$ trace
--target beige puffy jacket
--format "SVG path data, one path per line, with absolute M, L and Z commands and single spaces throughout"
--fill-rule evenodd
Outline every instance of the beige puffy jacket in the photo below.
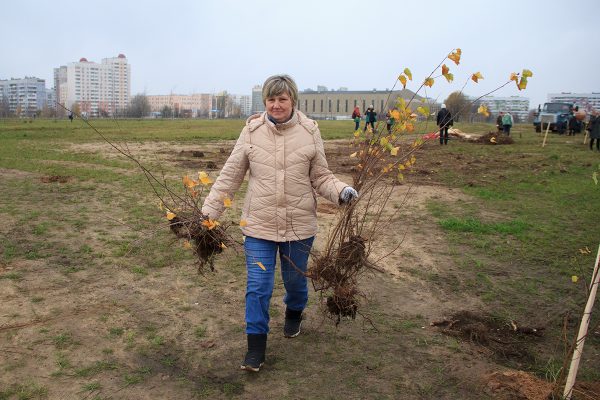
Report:
M 241 218 L 247 224 L 241 228 L 244 235 L 278 242 L 300 240 L 316 235 L 317 230 L 316 193 L 337 204 L 340 192 L 348 185 L 338 180 L 328 168 L 323 145 L 317 123 L 296 110 L 289 122 L 275 125 L 267 117 L 266 112 L 252 116 L 248 119 L 234 148 L 204 202 L 201 212 L 213 219 L 218 219 L 223 211 L 225 198 L 232 198 L 244 179 L 247 170 L 249 170 L 248 187 Z

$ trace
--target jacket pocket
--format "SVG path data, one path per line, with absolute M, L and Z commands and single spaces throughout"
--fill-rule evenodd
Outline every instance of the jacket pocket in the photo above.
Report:
M 243 214 L 246 220 L 247 219 L 250 217 L 251 206 L 252 198 L 252 194 L 250 190 L 247 190 L 247 196 L 245 200 L 245 206 L 243 210 Z

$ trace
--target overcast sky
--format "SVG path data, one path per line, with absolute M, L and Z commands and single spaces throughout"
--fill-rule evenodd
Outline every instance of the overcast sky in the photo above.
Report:
M 390 89 L 405 66 L 411 69 L 414 79 L 407 87 L 414 90 L 453 48 L 462 48 L 462 58 L 459 67 L 446 60 L 455 76 L 453 85 L 439 77 L 430 90 L 418 93 L 443 101 L 451 91 L 459 90 L 472 73 L 480 71 L 485 79 L 478 84 L 468 83 L 464 90 L 467 95 L 478 96 L 496 88 L 508 80 L 509 74 L 527 68 L 534 72 L 526 91 L 519 92 L 513 84 L 493 94 L 497 96 L 521 95 L 530 99 L 532 108 L 547 99 L 548 92 L 600 92 L 600 54 L 598 50 L 600 35 L 600 0 L 497 1 L 305 0 L 297 1 L 247 0 L 179 1 L 129 0 L 90 2 L 78 0 L 5 0 L 0 7 L 0 79 L 34 76 L 45 79 L 47 88 L 53 86 L 53 68 L 86 58 L 91 62 L 125 53 L 132 68 L 132 94 L 209 93 L 225 90 L 235 94 L 250 94 L 252 87 L 274 73 L 288 73 L 295 78 L 301 90 L 322 85 L 332 88 L 346 87 L 350 90 Z

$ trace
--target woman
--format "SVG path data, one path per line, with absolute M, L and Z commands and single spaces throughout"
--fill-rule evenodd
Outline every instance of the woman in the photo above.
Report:
M 360 124 L 361 116 L 360 110 L 358 106 L 355 106 L 355 107 L 352 114 L 352 118 L 355 122 L 355 131 L 359 129 Z
M 249 170 L 249 180 L 242 215 L 247 274 L 246 307 L 245 315 L 248 350 L 241 366 L 244 370 L 257 372 L 264 363 L 269 325 L 269 306 L 273 288 L 277 252 L 279 252 L 282 276 L 286 292 L 283 300 L 286 305 L 284 331 L 285 337 L 294 338 L 300 333 L 302 314 L 308 299 L 308 287 L 305 275 L 309 254 L 317 229 L 315 192 L 333 202 L 348 203 L 358 196 L 356 190 L 336 178 L 328 168 L 322 141 L 317 123 L 295 109 L 298 99 L 298 89 L 292 78 L 287 75 L 277 75 L 268 78 L 263 85 L 262 95 L 266 112 L 249 117 L 232 152 L 203 204 L 202 213 L 213 219 L 219 218 L 224 208 L 224 199 L 232 198 Z

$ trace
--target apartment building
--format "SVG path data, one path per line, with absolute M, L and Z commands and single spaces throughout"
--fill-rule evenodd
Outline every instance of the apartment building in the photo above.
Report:
M 179 116 L 184 114 L 190 117 L 208 117 L 212 102 L 212 94 L 199 94 L 183 95 L 179 94 L 159 95 L 146 95 L 152 112 L 162 112 L 165 107 L 167 107 L 173 111 L 176 116 Z
M 74 62 L 54 69 L 54 79 L 57 101 L 69 109 L 73 109 L 76 103 L 82 115 L 95 116 L 111 116 L 121 114 L 128 106 L 130 101 L 131 83 L 131 68 L 124 54 L 120 54 L 116 57 L 105 58 L 99 63 L 89 61 L 85 58 L 81 58 L 78 62 Z M 59 112 L 63 109 L 58 106 Z
M 563 92 L 561 93 L 554 93 L 548 94 L 548 102 L 565 102 L 572 103 L 577 105 L 581 108 L 587 111 L 598 110 L 600 111 L 600 92 L 580 93 Z
M 47 105 L 48 97 L 45 85 L 45 80 L 34 77 L 27 77 L 20 79 L 14 79 L 0 80 L 0 99 L 7 107 L 9 113 L 13 115 L 20 116 L 33 117 Z
M 238 95 L 240 96 L 236 96 L 236 100 L 238 103 L 240 107 L 240 112 L 241 116 L 247 116 L 251 115 L 252 107 L 252 100 L 250 95 Z
M 530 100 L 527 98 L 518 96 L 502 97 L 486 96 L 479 100 L 481 104 L 486 105 L 490 114 L 497 115 L 501 112 L 505 112 L 508 111 L 514 118 L 520 121 L 524 121 L 528 118 Z
M 262 95 L 262 85 L 256 85 L 252 88 L 251 107 L 251 114 L 261 113 L 261 112 L 265 111 L 264 102 L 263 104 Z

